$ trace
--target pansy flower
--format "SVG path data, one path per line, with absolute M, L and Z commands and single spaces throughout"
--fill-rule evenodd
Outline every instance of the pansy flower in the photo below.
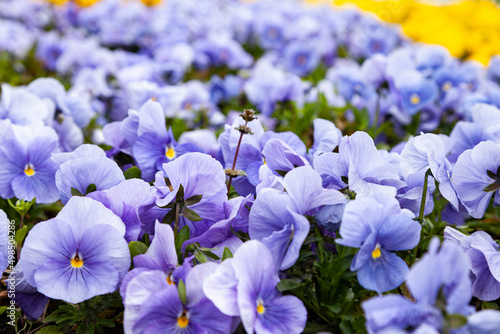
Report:
M 89 198 L 79 197 L 72 197 L 55 218 L 35 225 L 28 235 L 21 252 L 21 258 L 23 262 L 23 271 L 26 282 L 37 289 L 41 293 L 50 298 L 63 300 L 72 303 L 78 303 L 98 295 L 114 292 L 129 269 L 130 263 L 130 255 L 127 243 L 124 238 L 125 226 L 119 217 L 100 203 Z
M 379 292 L 385 292 L 396 288 L 404 282 L 406 275 L 409 270 L 405 261 L 392 252 L 411 249 L 417 246 L 420 239 L 421 226 L 417 221 L 413 220 L 414 214 L 408 210 L 400 208 L 397 200 L 391 196 L 381 193 L 373 197 L 357 199 L 348 203 L 345 208 L 339 233 L 342 238 L 335 241 L 339 244 L 360 249 L 352 261 L 351 270 L 357 272 L 359 283 L 365 288 Z

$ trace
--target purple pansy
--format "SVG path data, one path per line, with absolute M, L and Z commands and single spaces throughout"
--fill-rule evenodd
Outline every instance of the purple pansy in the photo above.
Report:
M 447 137 L 429 133 L 427 134 L 420 134 L 419 136 L 411 138 L 405 146 L 401 154 L 401 167 L 410 174 L 423 173 L 429 169 L 436 180 L 439 184 L 439 190 L 442 196 L 446 198 L 453 206 L 458 211 L 459 204 L 456 192 L 451 183 L 450 179 L 452 176 L 452 168 L 451 164 L 446 157 Z
M 355 192 L 357 196 L 363 197 L 370 196 L 377 193 L 382 192 L 395 196 L 398 189 L 405 187 L 405 182 L 400 180 L 397 169 L 384 159 L 381 154 L 376 148 L 372 138 L 367 133 L 359 131 L 350 136 L 345 136 L 340 143 L 339 153 L 325 153 L 317 157 L 314 161 L 314 167 L 319 172 L 323 179 L 323 184 L 329 188 L 340 189 L 344 188 L 348 186 L 350 190 Z
M 120 293 L 123 299 L 125 308 L 124 319 L 124 329 L 126 333 L 132 333 L 132 329 L 140 313 L 142 306 L 149 297 L 158 292 L 170 286 L 178 283 L 179 279 L 185 280 L 186 275 L 190 271 L 191 265 L 186 262 L 186 268 L 183 266 L 177 268 L 178 260 L 175 247 L 173 231 L 171 227 L 165 224 L 160 224 L 157 220 L 155 224 L 154 238 L 146 253 L 135 256 L 133 260 L 134 267 L 124 278 L 120 288 Z
M 92 192 L 87 196 L 102 203 L 122 219 L 126 226 L 126 231 L 125 238 L 128 242 L 132 241 L 136 241 L 142 236 L 141 229 L 141 222 L 139 216 L 140 209 L 153 205 L 156 200 L 152 191 L 154 188 L 144 181 L 139 179 L 131 179 L 123 181 L 117 185 L 105 190 Z
M 153 180 L 156 172 L 160 170 L 162 164 L 173 160 L 187 152 L 197 152 L 201 151 L 198 147 L 189 143 L 178 145 L 174 137 L 171 129 L 167 130 L 165 119 L 165 113 L 160 103 L 150 99 L 141 107 L 139 111 L 129 110 L 129 116 L 120 123 L 112 126 L 109 125 L 106 131 L 106 141 L 110 144 L 119 145 L 114 149 L 118 149 L 128 154 L 132 154 L 138 166 L 141 170 L 143 179 L 147 181 Z
M 446 242 L 454 243 L 462 247 L 467 253 L 471 261 L 472 294 L 482 300 L 489 301 L 497 300 L 500 296 L 500 272 L 499 268 L 500 252 L 500 247 L 486 232 L 478 231 L 468 236 L 450 227 L 445 227 L 444 236 Z
M 252 240 L 243 244 L 234 255 L 235 258 L 224 260 L 206 280 L 203 285 L 203 291 L 221 312 L 229 316 L 240 316 L 244 327 L 247 333 L 300 333 L 304 330 L 307 316 L 307 312 L 301 301 L 296 296 L 282 296 L 276 289 L 276 285 L 280 281 L 271 252 L 259 241 Z
M 395 81 L 395 86 L 399 94 L 403 110 L 407 112 L 408 114 L 413 115 L 425 107 L 431 105 L 437 97 L 438 93 L 438 89 L 434 81 L 425 78 L 422 74 L 417 71 L 412 70 L 408 70 L 398 74 L 394 81 Z
M 323 189 L 321 182 L 321 176 L 309 166 L 295 168 L 286 174 L 284 181 L 285 193 L 272 189 L 264 189 L 260 191 L 250 213 L 249 228 L 250 238 L 259 240 L 271 250 L 277 266 L 282 270 L 289 268 L 297 261 L 300 249 L 310 229 L 310 225 L 307 219 L 303 215 L 321 206 L 345 203 L 345 197 L 338 191 L 331 189 Z
M 196 266 L 190 271 L 185 280 L 185 285 L 179 286 L 172 285 L 162 289 L 158 292 L 151 295 L 144 303 L 133 327 L 133 333 L 150 333 L 154 332 L 183 333 L 219 333 L 221 334 L 230 332 L 232 324 L 232 318 L 222 313 L 215 306 L 204 294 L 202 287 L 205 279 L 214 271 L 217 265 L 213 263 L 204 263 Z M 182 295 L 178 290 L 183 289 Z
M 361 303 L 367 320 L 366 325 L 369 333 L 383 333 L 386 329 L 402 330 L 409 327 L 415 327 L 425 325 L 439 332 L 443 329 L 444 323 L 443 314 L 458 314 L 467 315 L 473 312 L 473 307 L 469 306 L 471 298 L 471 284 L 468 271 L 469 261 L 465 253 L 457 246 L 445 243 L 439 249 L 439 242 L 437 237 L 430 242 L 428 253 L 421 258 L 411 269 L 406 279 L 406 285 L 414 300 L 408 299 L 400 295 L 391 294 L 373 298 Z
M 98 146 L 81 146 L 73 152 L 67 153 L 60 153 L 53 158 L 61 163 L 55 175 L 55 180 L 61 201 L 65 204 L 73 194 L 72 188 L 78 190 L 82 195 L 86 195 L 88 187 L 92 184 L 96 185 L 96 190 L 105 190 L 117 185 L 121 182 L 125 180 L 123 173 L 117 163 L 107 157 L 104 151 Z
M 227 189 L 225 185 L 225 181 L 226 177 L 221 164 L 209 155 L 200 153 L 188 153 L 167 164 L 163 164 L 163 171 L 158 172 L 154 183 L 156 190 L 156 204 L 160 207 L 166 207 L 170 204 L 182 206 L 179 211 L 180 213 L 179 228 L 187 224 L 190 229 L 191 237 L 198 236 L 208 229 L 213 223 L 224 219 L 224 212 L 223 203 L 227 201 Z M 193 221 L 192 215 L 188 215 L 193 210 L 201 219 L 201 221 Z M 181 185 L 183 190 L 183 197 L 178 199 L 177 195 L 181 190 Z M 194 200 L 198 196 L 202 197 L 198 200 Z M 174 211 L 166 214 L 173 214 Z M 146 225 L 146 232 L 148 228 Z
M 420 239 L 421 226 L 417 221 L 413 220 L 414 214 L 408 210 L 400 208 L 398 201 L 389 195 L 381 193 L 371 198 L 362 198 L 351 201 L 346 205 L 339 232 L 342 239 L 337 239 L 336 243 L 346 246 L 360 248 L 351 265 L 351 271 L 357 271 L 359 283 L 365 288 L 379 292 L 385 292 L 396 288 L 404 282 L 408 269 L 407 263 L 391 251 L 399 251 L 411 249 L 417 246 Z
M 211 226 L 206 232 L 199 236 L 188 240 L 183 245 L 183 249 L 188 245 L 192 243 L 198 242 L 201 247 L 214 248 L 213 253 L 221 258 L 222 258 L 225 247 L 227 247 L 233 254 L 243 242 L 232 233 L 234 232 L 239 232 L 248 233 L 248 224 L 250 211 L 253 203 L 253 197 L 251 194 L 246 197 L 238 197 L 230 199 L 229 201 L 224 203 L 224 219 Z
M 3 141 L 0 144 L 0 160 L 3 166 L 0 171 L 0 196 L 4 198 L 10 198 L 15 196 L 19 199 L 30 201 L 35 198 L 38 203 L 50 203 L 58 200 L 57 190 L 55 182 L 55 176 L 58 164 L 51 159 L 51 154 L 58 151 L 58 138 L 56 133 L 50 127 L 38 126 L 33 125 L 24 127 L 12 126 L 8 129 Z
M 66 205 L 55 218 L 35 225 L 26 238 L 21 254 L 24 275 L 26 282 L 48 297 L 55 299 L 61 299 L 71 303 L 78 303 L 98 295 L 113 292 L 118 288 L 130 265 L 130 255 L 127 244 L 124 238 L 125 226 L 119 217 L 100 203 L 89 198 L 75 197 L 70 199 Z
M 496 194 L 495 203 L 499 202 L 498 193 L 500 186 L 500 144 L 496 144 L 490 141 L 478 143 L 473 149 L 467 150 L 460 155 L 454 168 L 451 182 L 460 200 L 467 210 L 470 215 L 475 218 L 482 218 L 486 210 L 493 195 Z
M 16 265 L 6 281 L 9 291 L 16 291 L 11 296 L 12 300 L 20 307 L 30 321 L 35 321 L 41 317 L 49 300 L 48 297 L 38 292 L 36 288 L 29 284 L 26 280 L 24 276 L 22 265 L 20 260 Z M 16 287 L 11 288 L 12 284 Z

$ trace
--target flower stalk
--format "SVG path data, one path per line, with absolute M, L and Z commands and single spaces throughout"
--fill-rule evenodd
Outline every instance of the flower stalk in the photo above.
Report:
M 225 171 L 229 178 L 227 186 L 227 193 L 229 194 L 233 177 L 238 175 L 235 169 L 238 156 L 242 140 L 244 134 L 253 134 L 248 126 L 247 127 L 248 123 L 257 118 L 255 116 L 255 111 L 251 109 L 244 109 L 244 112 L 240 116 L 245 120 L 245 124 L 239 126 L 236 130 L 240 131 L 240 136 L 238 142 L 235 153 L 235 155 L 231 169 L 226 169 Z

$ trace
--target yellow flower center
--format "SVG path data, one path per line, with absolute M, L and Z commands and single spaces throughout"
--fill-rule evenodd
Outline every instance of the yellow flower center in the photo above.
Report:
M 444 83 L 442 87 L 442 90 L 445 91 L 445 92 L 449 90 L 452 86 L 451 82 L 448 81 Z
M 167 147 L 167 149 L 165 153 L 166 157 L 171 160 L 172 159 L 174 158 L 176 154 L 175 155 L 175 151 L 172 147 L 168 146 L 170 147 Z
M 178 325 L 180 328 L 184 328 L 188 326 L 189 322 L 189 319 L 187 318 L 185 313 L 183 313 L 177 320 Z
M 171 275 L 168 275 L 166 279 L 167 283 L 170 285 L 175 285 L 175 284 L 171 279 Z
M 77 256 L 79 255 L 75 255 L 75 257 L 71 259 L 71 265 L 76 268 L 79 268 L 83 266 L 84 261 Z
M 378 244 L 374 250 L 373 250 L 371 254 L 373 259 L 376 259 L 380 257 L 381 256 L 381 252 L 380 247 Z
M 260 303 L 259 303 L 256 309 L 259 314 L 263 314 L 265 311 L 265 307 Z
M 418 104 L 419 102 L 420 104 L 420 97 L 416 94 L 412 94 L 410 98 L 410 103 L 414 105 Z
M 29 165 L 26 165 L 24 172 L 27 176 L 31 176 L 30 177 L 34 175 L 35 173 L 33 166 L 31 164 L 27 164 Z

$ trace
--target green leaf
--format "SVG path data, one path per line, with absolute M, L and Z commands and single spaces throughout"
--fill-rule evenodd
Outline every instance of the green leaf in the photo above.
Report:
M 325 306 L 332 312 L 336 314 L 340 313 L 341 311 L 341 306 L 337 304 L 333 305 L 323 305 Z
M 297 258 L 297 262 L 299 262 L 304 259 L 315 254 L 314 252 L 310 251 L 304 251 L 306 252 L 301 252 L 298 259 Z
M 165 216 L 162 221 L 163 224 L 170 224 L 174 222 L 175 220 L 175 210 L 173 207 Z
M 56 324 L 65 323 L 63 322 L 68 322 L 70 325 L 75 323 L 79 320 L 80 320 L 78 316 L 74 314 L 63 314 L 56 320 Z
M 185 241 L 189 239 L 190 235 L 190 233 L 188 225 L 183 226 L 181 229 L 178 233 L 175 240 L 175 246 L 177 254 L 180 255 L 181 253 L 182 246 Z
M 220 257 L 219 257 L 215 254 L 210 251 L 206 251 L 205 253 L 204 251 L 204 254 L 214 260 L 220 260 Z
M 126 180 L 135 178 L 140 179 L 142 174 L 141 170 L 136 166 L 132 166 L 134 167 L 131 167 L 124 172 L 124 176 Z
M 198 259 L 198 262 L 203 263 L 207 262 L 208 261 L 204 253 L 200 252 L 201 251 L 196 251 L 194 254 L 197 261 Z
M 87 330 L 87 325 L 84 323 L 80 324 L 76 331 L 76 334 L 85 334 Z
M 323 240 L 322 237 L 317 237 L 315 236 L 311 235 L 307 237 L 304 242 L 303 245 L 309 245 L 309 244 Z
M 146 252 L 148 248 L 145 244 L 139 241 L 133 241 L 129 243 L 129 247 L 130 253 L 132 259 L 136 256 L 142 254 L 146 253 Z
M 185 206 L 182 210 L 182 216 L 183 214 L 185 218 L 193 222 L 197 222 L 202 220 L 200 216 L 194 211 L 186 207 Z
M 287 173 L 286 171 L 282 170 L 276 170 L 276 171 L 280 176 L 285 177 L 285 176 Z
M 36 198 L 35 198 L 30 201 L 20 200 L 16 200 L 15 206 L 10 199 L 7 199 L 8 204 L 17 212 L 22 216 L 26 215 L 27 213 L 30 209 L 36 202 Z
M 486 309 L 490 309 L 499 310 L 499 306 L 495 303 L 493 302 L 483 301 L 481 305 L 481 307 L 483 310 Z
M 467 318 L 464 316 L 460 314 L 452 314 L 447 316 L 448 324 L 449 322 L 450 329 L 454 329 L 459 328 L 467 324 Z
M 90 323 L 91 324 L 82 323 L 78 328 L 76 332 L 76 334 L 92 334 L 95 332 L 95 328 L 94 324 Z
M 58 327 L 54 325 L 50 325 L 42 328 L 40 330 L 36 331 L 36 334 L 57 334 L 64 333 Z
M 186 291 L 185 284 L 182 279 L 180 279 L 177 285 L 178 288 L 178 292 L 179 298 L 183 304 L 186 304 Z
M 280 281 L 277 285 L 277 287 L 278 291 L 282 292 L 292 290 L 297 288 L 303 285 L 304 283 L 303 281 L 297 278 L 293 278 L 291 279 L 284 279 Z
M 0 315 L 4 313 L 6 311 L 7 307 L 8 306 L 1 306 L 0 309 Z
M 327 326 L 311 322 L 309 322 L 306 324 L 306 328 L 305 328 L 303 333 L 306 334 L 315 334 L 321 332 L 323 332 L 329 328 L 324 328 Z
M 180 184 L 179 188 L 176 195 L 176 200 L 179 201 L 183 201 L 184 199 L 184 189 L 182 184 Z
M 223 252 L 222 261 L 227 260 L 225 259 L 232 258 L 233 256 L 233 255 L 229 248 L 227 247 L 225 247 Z
M 500 179 L 497 179 L 495 182 L 487 186 L 483 189 L 483 191 L 488 192 L 496 191 L 496 190 L 500 189 Z
M 201 201 L 202 197 L 202 195 L 195 195 L 185 200 L 185 204 L 186 206 L 190 206 L 196 204 Z
M 54 322 L 58 319 L 60 310 L 57 310 L 52 313 L 44 318 L 43 319 L 43 323 L 47 323 Z
M 495 180 L 498 178 L 498 175 L 493 172 L 489 170 L 487 170 L 487 175 L 491 178 Z
M 96 185 L 93 183 L 89 185 L 86 190 L 86 195 L 93 192 L 97 190 Z
M 71 190 L 71 195 L 74 196 L 78 196 L 83 197 L 83 194 L 77 189 L 72 187 Z
M 114 328 L 115 327 L 115 323 L 110 319 L 98 319 L 96 323 L 97 325 L 106 327 L 110 328 Z
M 18 247 L 21 246 L 26 236 L 29 231 L 30 230 L 28 226 L 24 226 L 16 232 L 15 238 L 16 244 Z
M 483 301 L 481 304 L 481 308 L 484 310 L 489 310 L 487 309 L 494 310 L 498 310 L 499 308 L 497 304 L 492 302 L 487 302 Z

